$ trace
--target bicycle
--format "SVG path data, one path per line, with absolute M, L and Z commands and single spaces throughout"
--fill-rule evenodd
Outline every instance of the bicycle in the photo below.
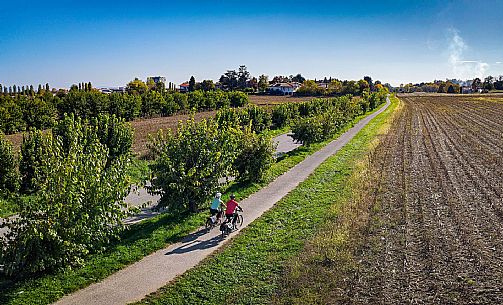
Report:
M 238 206 L 235 211 L 234 215 L 231 219 L 227 218 L 220 226 L 221 236 L 223 238 L 228 235 L 234 231 L 239 229 L 243 224 L 243 216 L 242 214 L 243 210 L 242 208 Z
M 205 224 L 205 228 L 208 232 L 212 229 L 223 222 L 222 221 L 224 215 L 224 211 L 222 207 L 220 207 L 218 212 L 216 215 L 210 216 L 207 219 Z

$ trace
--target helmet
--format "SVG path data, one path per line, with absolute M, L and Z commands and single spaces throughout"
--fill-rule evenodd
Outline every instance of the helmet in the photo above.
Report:
M 235 199 L 235 194 L 231 194 L 230 199 Z
M 217 192 L 215 196 L 217 198 L 221 198 L 222 194 L 219 192 Z

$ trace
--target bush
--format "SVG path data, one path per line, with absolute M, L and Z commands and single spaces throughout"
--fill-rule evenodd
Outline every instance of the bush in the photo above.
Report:
M 110 115 L 114 115 L 118 117 L 121 117 L 129 121 L 139 116 L 141 112 L 142 102 L 141 98 L 136 95 L 125 94 L 119 93 L 111 93 L 109 96 L 109 105 L 108 112 Z
M 275 128 L 282 128 L 288 125 L 295 119 L 299 116 L 299 105 L 296 103 L 284 103 L 286 104 L 281 104 L 274 107 L 272 113 L 272 122 Z
M 124 119 L 106 115 L 101 115 L 96 118 L 91 119 L 89 123 L 90 127 L 94 128 L 92 134 L 96 133 L 101 144 L 102 144 L 106 147 L 108 154 L 108 160 L 107 164 L 121 156 L 130 154 L 133 141 L 133 130 L 130 124 L 126 123 Z
M 236 149 L 239 138 L 238 130 L 231 128 L 220 129 L 217 123 L 213 120 L 204 120 L 197 123 L 192 119 L 184 123 L 180 123 L 176 134 L 169 132 L 165 133 L 161 130 L 156 137 L 152 138 L 149 146 L 156 159 L 150 166 L 155 177 L 152 181 L 151 192 L 162 196 L 158 207 L 186 208 L 192 212 L 196 212 L 201 204 L 212 195 L 219 185 L 218 180 L 231 174 L 232 165 L 237 155 Z
M 299 106 L 299 114 L 306 117 L 297 120 L 292 127 L 293 135 L 293 139 L 306 145 L 313 143 L 324 141 L 332 136 L 346 124 L 352 120 L 357 115 L 376 108 L 385 101 L 387 94 L 384 92 L 376 92 L 369 94 L 365 94 L 363 98 L 355 99 L 348 95 L 337 98 L 310 101 Z
M 0 197 L 5 197 L 4 195 L 11 193 L 15 193 L 18 191 L 20 179 L 18 170 L 17 165 L 17 160 L 14 155 L 12 145 L 4 136 L 1 132 L 0 135 Z
M 23 141 L 21 149 L 21 154 L 20 171 L 22 179 L 22 192 L 27 194 L 35 192 L 39 189 L 39 183 L 46 178 L 45 168 L 41 166 L 42 162 L 45 157 L 51 150 L 52 140 L 47 140 L 48 137 L 53 137 L 60 141 L 62 148 L 66 154 L 69 154 L 71 149 L 77 145 L 81 145 L 85 154 L 87 148 L 92 142 L 96 136 L 100 142 L 107 149 L 107 166 L 111 164 L 114 160 L 122 156 L 126 156 L 130 155 L 133 138 L 133 132 L 130 124 L 125 122 L 125 120 L 114 116 L 102 115 L 90 120 L 84 120 L 80 118 L 76 118 L 74 114 L 66 115 L 52 128 L 52 133 L 47 133 L 46 137 L 40 129 L 32 131 L 23 137 Z
M 245 108 L 236 109 L 232 108 L 226 108 L 221 110 L 217 112 L 215 119 L 219 125 L 223 127 L 234 126 L 240 126 L 243 130 L 251 126 L 253 132 L 260 133 L 270 128 L 272 123 L 271 119 L 271 115 L 263 108 L 254 105 L 250 105 Z
M 51 102 L 46 100 L 39 97 L 31 98 L 23 97 L 19 97 L 18 102 L 20 103 L 23 110 L 23 118 L 28 128 L 46 129 L 52 127 L 54 123 L 57 116 L 57 111 L 55 107 Z
M 247 128 L 242 135 L 239 149 L 239 153 L 233 165 L 238 174 L 238 181 L 243 182 L 258 182 L 262 181 L 266 172 L 274 162 L 274 158 L 275 146 L 272 141 L 272 137 L 262 134 L 258 135 L 254 132 Z
M 126 207 L 121 200 L 129 193 L 126 176 L 129 160 L 127 156 L 115 159 L 107 168 L 108 154 L 106 147 L 99 142 L 97 135 L 91 138 L 89 142 L 70 141 L 71 145 L 67 153 L 60 138 L 54 138 L 49 134 L 44 134 L 41 142 L 47 142 L 49 148 L 40 165 L 48 176 L 40 184 L 40 192 L 29 200 L 18 201 L 19 209 L 18 217 L 9 219 L 0 226 L 8 228 L 8 233 L 2 237 L 2 250 L 0 256 L 0 264 L 4 265 L 4 272 L 9 276 L 19 276 L 53 270 L 57 268 L 78 265 L 88 253 L 101 250 L 113 239 L 118 237 L 118 233 L 123 229 L 122 221 L 128 214 Z
M 246 105 L 249 103 L 249 99 L 247 94 L 239 91 L 232 91 L 228 93 L 230 101 L 230 105 L 233 107 L 241 107 Z
M 23 131 L 27 128 L 26 123 L 23 119 L 23 112 L 21 107 L 14 99 L 9 96 L 0 95 L 0 125 L 1 131 L 7 134 L 11 134 L 19 131 Z
M 28 134 L 24 134 L 21 149 L 21 158 L 19 167 L 19 171 L 21 176 L 21 193 L 28 194 L 38 191 L 38 181 L 45 179 L 46 175 L 41 165 L 46 156 L 50 151 L 50 143 L 44 135 L 42 131 L 38 130 L 31 130 Z

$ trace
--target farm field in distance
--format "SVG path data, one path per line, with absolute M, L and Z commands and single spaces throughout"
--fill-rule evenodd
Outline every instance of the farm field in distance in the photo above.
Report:
M 137 119 L 130 122 L 135 132 L 134 143 L 133 141 L 132 149 L 137 155 L 142 156 L 148 152 L 147 144 L 148 142 L 148 134 L 155 134 L 160 129 L 175 129 L 180 120 L 185 121 L 191 116 L 187 114 L 180 114 L 176 115 L 163 117 L 145 118 Z M 292 102 L 300 102 L 312 100 L 313 97 L 274 96 L 269 95 L 249 95 L 250 104 L 261 106 L 271 106 L 283 103 Z M 15 150 L 19 149 L 21 146 L 23 137 L 23 132 L 5 136 L 13 143 Z M 202 120 L 204 118 L 213 117 L 216 113 L 216 111 L 207 111 L 205 112 L 199 112 L 194 115 L 196 121 Z
M 502 99 L 494 98 L 487 99 L 475 96 L 419 96 L 401 95 L 404 107 L 377 153 L 376 158 L 381 160 L 382 178 L 377 188 L 375 212 L 370 221 L 371 225 L 355 256 L 355 260 L 360 262 L 353 276 L 348 274 L 349 281 L 344 291 L 335 297 L 350 303 L 427 304 L 503 304 L 503 106 Z

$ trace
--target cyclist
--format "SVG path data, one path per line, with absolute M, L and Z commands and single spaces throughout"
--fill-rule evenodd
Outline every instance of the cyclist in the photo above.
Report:
M 230 222 L 232 219 L 232 223 L 233 225 L 235 224 L 237 219 L 236 214 L 236 209 L 238 209 L 242 211 L 242 209 L 239 205 L 239 203 L 235 200 L 235 196 L 233 193 L 230 197 L 230 199 L 226 204 L 226 206 L 225 215 L 227 219 L 226 222 Z
M 220 218 L 219 208 L 224 205 L 224 203 L 221 199 L 222 194 L 219 192 L 217 192 L 214 199 L 212 201 L 210 208 L 210 212 L 211 216 L 215 216 L 216 214 L 216 219 Z

